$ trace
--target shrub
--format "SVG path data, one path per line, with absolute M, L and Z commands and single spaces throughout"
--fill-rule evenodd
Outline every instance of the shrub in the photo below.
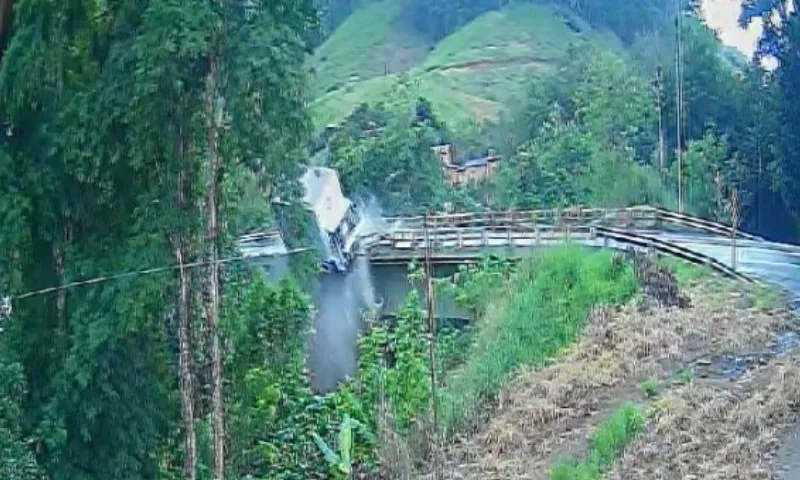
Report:
M 590 442 L 589 454 L 586 459 L 579 461 L 561 461 L 553 467 L 551 478 L 555 480 L 590 480 L 600 478 L 602 474 L 627 445 L 643 432 L 646 418 L 640 407 L 632 404 L 625 404 L 616 411 L 612 417 L 602 424 L 593 435 Z
M 644 393 L 648 398 L 652 398 L 658 396 L 660 392 L 660 384 L 655 378 L 649 378 L 642 383 L 641 387 Z
M 618 304 L 625 301 L 635 293 L 636 286 L 632 271 L 628 265 L 612 263 L 612 253 L 570 247 L 543 250 L 519 267 L 503 292 L 499 292 L 481 321 L 477 323 L 474 340 L 465 364 L 450 375 L 440 398 L 442 427 L 449 433 L 475 420 L 482 407 L 494 399 L 508 375 L 516 368 L 526 365 L 541 366 L 558 354 L 563 348 L 576 341 L 585 323 L 589 309 L 598 304 Z

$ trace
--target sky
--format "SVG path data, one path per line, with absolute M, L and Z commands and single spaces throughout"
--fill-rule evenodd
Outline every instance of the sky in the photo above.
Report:
M 761 28 L 755 23 L 746 31 L 742 29 L 738 26 L 738 19 L 741 8 L 741 0 L 703 0 L 703 11 L 706 21 L 709 26 L 717 31 L 723 43 L 737 48 L 749 58 L 753 55 Z

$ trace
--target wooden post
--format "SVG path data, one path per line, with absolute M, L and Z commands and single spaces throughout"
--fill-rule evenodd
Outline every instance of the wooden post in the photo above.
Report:
M 658 118 L 659 142 L 659 160 L 660 174 L 662 178 L 666 175 L 666 145 L 663 116 L 664 104 L 663 81 L 662 83 L 663 71 L 662 66 L 657 66 L 657 76 L 655 86 L 657 98 Z
M 438 428 L 438 413 L 436 367 L 436 341 L 437 327 L 434 309 L 435 309 L 432 259 L 432 247 L 428 233 L 426 220 L 425 232 L 426 232 L 425 258 L 426 266 L 426 289 L 427 313 L 429 336 L 429 371 L 431 390 L 431 407 L 432 411 L 435 435 Z
M 736 271 L 738 262 L 737 247 L 736 243 L 737 239 L 737 232 L 740 220 L 740 201 L 738 191 L 734 188 L 731 193 L 730 205 L 731 225 L 731 266 L 734 271 Z

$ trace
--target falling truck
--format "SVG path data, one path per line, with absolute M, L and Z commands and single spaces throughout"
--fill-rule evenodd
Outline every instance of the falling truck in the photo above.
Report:
M 320 233 L 320 240 L 322 244 L 322 259 L 323 269 L 329 272 L 343 273 L 349 271 L 357 248 L 358 228 L 362 220 L 362 215 L 358 206 L 343 194 L 337 173 L 333 169 L 321 167 L 309 167 L 301 178 L 301 182 L 305 190 L 304 201 L 307 207 L 313 214 Z

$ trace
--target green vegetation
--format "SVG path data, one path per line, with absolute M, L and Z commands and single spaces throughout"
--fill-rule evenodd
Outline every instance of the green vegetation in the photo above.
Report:
M 493 300 L 474 332 L 474 340 L 465 364 L 448 377 L 441 398 L 441 428 L 451 432 L 474 421 L 482 408 L 498 393 L 508 376 L 514 369 L 526 366 L 540 366 L 553 358 L 565 347 L 576 341 L 585 323 L 589 308 L 599 304 L 619 304 L 630 298 L 637 288 L 630 267 L 614 267 L 610 252 L 593 253 L 577 248 L 570 247 L 541 253 L 520 268 L 512 277 L 501 298 Z
M 399 19 L 402 6 L 395 0 L 383 0 L 368 3 L 346 19 L 331 36 L 315 51 L 311 66 L 313 73 L 312 94 L 317 97 L 330 92 L 341 94 L 349 85 L 383 76 L 388 73 L 395 74 L 405 72 L 418 64 L 426 55 L 430 46 L 425 38 L 408 29 Z M 359 88 L 360 92 L 367 92 L 366 88 Z
M 364 198 L 374 194 L 385 213 L 420 213 L 434 209 L 442 203 L 445 190 L 442 171 L 431 147 L 441 142 L 445 132 L 425 100 L 417 99 L 402 94 L 390 99 L 396 101 L 385 104 L 380 104 L 375 108 L 364 107 L 356 111 L 348 119 L 340 133 L 331 140 L 331 165 L 338 171 L 343 187 L 351 196 Z
M 679 285 L 683 288 L 696 284 L 700 281 L 705 280 L 712 276 L 712 271 L 707 268 L 693 264 L 679 258 L 668 256 L 659 257 L 659 263 L 669 269 L 674 274 Z
M 616 411 L 613 416 L 598 427 L 591 437 L 588 458 L 573 462 L 563 461 L 556 464 L 553 468 L 551 478 L 555 480 L 591 480 L 601 478 L 603 473 L 631 442 L 644 431 L 646 417 L 640 406 L 632 404 L 625 404 Z
M 767 285 L 757 284 L 752 290 L 750 294 L 753 300 L 755 309 L 762 312 L 768 312 L 776 310 L 786 306 L 787 302 L 785 293 L 778 288 L 772 285 Z
M 658 396 L 660 392 L 661 388 L 660 384 L 657 379 L 652 378 L 648 378 L 642 383 L 641 387 L 643 392 L 647 398 L 653 398 Z
M 0 332 L 0 479 L 25 480 L 269 478 L 290 480 L 369 475 L 388 465 L 383 453 L 397 435 L 415 453 L 426 452 L 425 433 L 469 427 L 516 369 L 544 366 L 577 340 L 592 305 L 626 302 L 636 291 L 630 267 L 613 263 L 610 255 L 571 248 L 544 253 L 517 267 L 487 259 L 445 288 L 480 319 L 465 332 L 448 329 L 429 339 L 419 299 L 411 295 L 395 326 L 377 325 L 362 338 L 358 376 L 330 395 L 316 395 L 309 387 L 304 359 L 313 310 L 301 287 L 310 286 L 319 267 L 313 253 L 291 257 L 293 279 L 273 286 L 241 264 L 219 260 L 236 256 L 235 237 L 242 232 L 278 227 L 290 248 L 310 245 L 317 229 L 300 203 L 298 179 L 315 126 L 341 122 L 338 133 L 319 135 L 310 151 L 339 170 L 346 191 L 356 197 L 376 196 L 389 213 L 415 213 L 452 206 L 458 209 L 557 207 L 578 204 L 617 206 L 644 203 L 675 206 L 678 152 L 682 153 L 687 210 L 718 219 L 729 218 L 731 192 L 741 193 L 744 227 L 792 240 L 799 230 L 800 179 L 800 19 L 777 1 L 748 2 L 742 20 L 776 14 L 782 19 L 767 25 L 760 51 L 779 60 L 774 74 L 726 58 L 714 34 L 695 17 L 683 24 L 685 115 L 678 119 L 673 68 L 664 69 L 661 113 L 653 83 L 657 66 L 673 65 L 676 33 L 668 1 L 342 0 L 257 0 L 245 2 L 156 0 L 68 1 L 14 0 L 12 14 L 0 17 L 0 296 L 12 295 L 13 312 Z M 498 182 L 461 189 L 447 186 L 430 146 L 453 139 L 471 156 L 496 148 L 504 158 Z M 627 405 L 593 436 L 588 460 L 556 469 L 566 478 L 595 478 L 641 428 L 641 412 Z M 781 296 L 767 288 L 751 292 L 756 309 L 772 308 Z M 675 264 L 681 283 L 700 281 L 707 272 Z M 659 159 L 659 118 L 664 126 L 664 157 Z M 436 366 L 428 362 L 431 343 L 440 350 Z M 441 425 L 432 425 L 432 406 L 439 408 Z M 679 382 L 692 382 L 692 371 L 678 373 Z M 684 143 L 678 145 L 674 126 L 680 124 Z M 72 288 L 72 281 L 104 279 Z M 431 368 L 440 382 L 431 386 Z M 644 393 L 658 390 L 646 381 Z
M 694 379 L 694 370 L 690 368 L 683 368 L 678 371 L 675 376 L 676 381 L 682 384 L 690 384 Z
M 385 0 L 362 7 L 337 30 L 315 54 L 313 65 L 315 72 L 315 100 L 312 105 L 316 128 L 343 120 L 360 102 L 376 103 L 393 90 L 400 80 L 416 87 L 416 95 L 427 98 L 440 115 L 454 125 L 477 119 L 483 121 L 497 118 L 500 112 L 523 96 L 531 76 L 555 69 L 564 58 L 569 45 L 591 43 L 613 46 L 615 41 L 609 35 L 597 32 L 579 20 L 566 19 L 549 6 L 523 3 L 510 5 L 502 10 L 488 12 L 434 45 L 425 36 L 413 31 L 404 23 L 398 10 L 402 0 Z M 568 26 L 567 22 L 580 28 L 579 33 Z
M 495 62 L 501 64 L 506 62 L 537 63 L 545 64 L 563 59 L 570 44 L 582 38 L 555 14 L 554 10 L 549 6 L 521 3 L 510 5 L 502 10 L 489 12 L 479 17 L 468 25 L 439 42 L 422 64 L 422 69 L 429 70 L 480 61 Z M 579 29 L 591 33 L 591 27 L 580 22 Z

